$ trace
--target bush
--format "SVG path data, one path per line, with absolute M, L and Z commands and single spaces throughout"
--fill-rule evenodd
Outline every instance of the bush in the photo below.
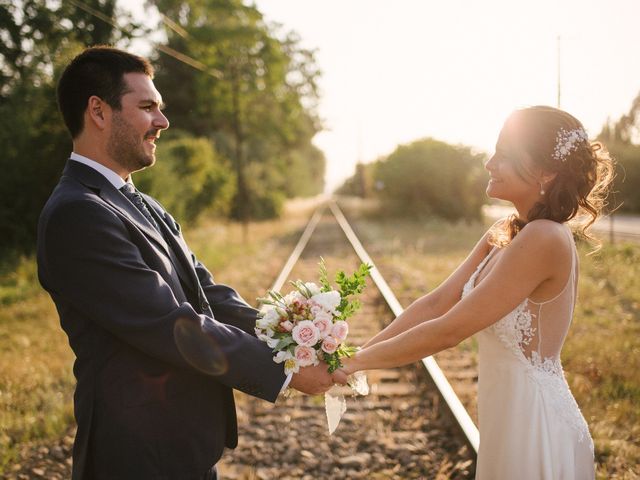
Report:
M 435 216 L 450 220 L 464 219 L 468 220 L 481 218 L 481 208 L 485 198 L 486 177 L 481 166 L 485 156 L 473 153 L 469 147 L 455 146 L 429 138 L 398 147 L 388 158 L 378 162 L 375 169 L 376 190 L 384 210 L 395 215 L 416 216 L 414 215 Z
M 158 144 L 157 161 L 153 167 L 134 175 L 136 182 L 142 190 L 158 199 L 169 212 L 180 222 L 195 223 L 203 214 L 212 214 L 216 216 L 228 216 L 235 191 L 235 177 L 228 161 L 219 155 L 207 138 L 197 138 L 175 131 L 167 140 L 161 139 Z

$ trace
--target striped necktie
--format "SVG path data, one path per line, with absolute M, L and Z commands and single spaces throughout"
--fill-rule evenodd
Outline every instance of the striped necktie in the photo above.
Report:
M 119 189 L 131 202 L 145 217 L 154 227 L 157 231 L 161 233 L 160 228 L 150 212 L 139 191 L 130 183 L 125 183 L 125 185 Z

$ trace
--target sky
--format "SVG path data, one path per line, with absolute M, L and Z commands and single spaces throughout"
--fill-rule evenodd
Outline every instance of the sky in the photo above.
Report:
M 446 0 L 254 0 L 267 21 L 281 24 L 284 31 L 293 30 L 299 34 L 302 47 L 316 50 L 316 61 L 321 70 L 319 113 L 325 128 L 313 140 L 327 158 L 326 190 L 331 191 L 352 174 L 358 161 L 367 163 L 392 152 L 398 145 L 429 137 L 491 153 L 503 121 L 513 109 L 525 106 L 541 104 L 557 106 L 558 82 L 560 77 L 560 106 L 582 121 L 590 135 L 596 136 L 607 119 L 617 119 L 628 111 L 634 98 L 640 93 L 640 27 L 640 0 Z

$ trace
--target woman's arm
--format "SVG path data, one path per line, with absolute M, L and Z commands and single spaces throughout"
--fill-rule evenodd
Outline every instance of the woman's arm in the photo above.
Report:
M 415 301 L 400 315 L 391 323 L 367 342 L 364 346 L 366 348 L 404 332 L 426 321 L 442 316 L 448 311 L 460 300 L 463 287 L 466 282 L 480 263 L 486 256 L 491 248 L 488 242 L 488 231 L 478 242 L 468 256 L 448 278 L 434 290 Z
M 563 242 L 561 231 L 543 223 L 531 222 L 512 242 L 501 255 L 491 271 L 470 294 L 456 304 L 447 312 L 428 322 L 419 322 L 407 330 L 377 342 L 358 352 L 351 358 L 343 360 L 345 374 L 361 370 L 397 367 L 411 363 L 450 347 L 454 346 L 464 339 L 494 323 L 512 311 L 544 281 L 556 275 L 557 264 L 562 263 L 562 255 L 567 255 L 566 250 L 557 248 L 558 244 Z

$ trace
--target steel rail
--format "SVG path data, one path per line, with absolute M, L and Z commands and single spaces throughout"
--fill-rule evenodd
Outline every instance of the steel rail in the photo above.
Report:
M 289 276 L 293 268 L 297 262 L 302 252 L 306 246 L 322 216 L 326 207 L 326 203 L 317 208 L 307 225 L 299 240 L 270 290 L 277 291 L 281 290 L 286 280 Z
M 452 414 L 458 423 L 469 444 L 477 454 L 479 446 L 479 431 L 442 371 L 433 357 L 430 356 L 422 359 L 422 363 L 431 377 Z M 342 212 L 335 202 L 331 201 L 328 205 L 330 209 L 361 261 L 372 265 L 371 277 L 395 316 L 399 316 L 404 310 L 391 289 L 364 248 Z

